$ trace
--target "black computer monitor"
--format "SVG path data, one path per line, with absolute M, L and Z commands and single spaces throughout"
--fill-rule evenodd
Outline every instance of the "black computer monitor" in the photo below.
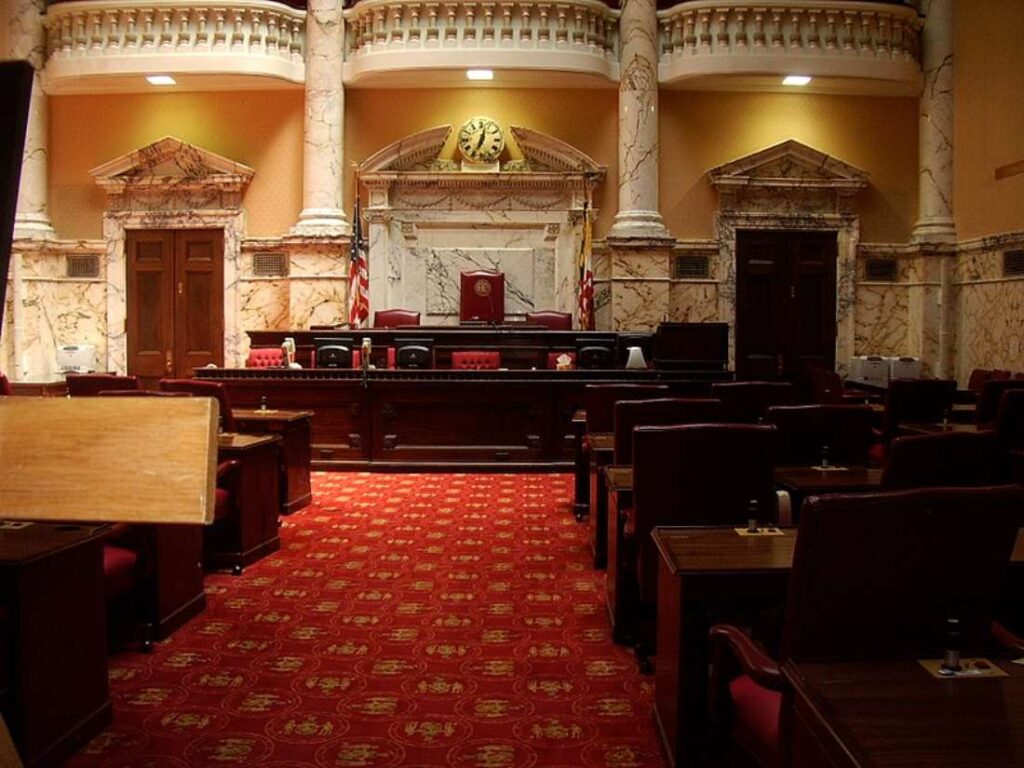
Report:
M 396 338 L 395 342 L 396 352 L 396 367 L 400 369 L 433 369 L 433 338 Z
M 354 341 L 351 337 L 315 337 L 313 341 L 316 358 L 316 367 L 321 368 L 352 368 L 352 353 Z
M 616 367 L 616 341 L 612 338 L 606 339 L 577 339 L 577 351 L 576 368 L 581 369 L 611 369 Z

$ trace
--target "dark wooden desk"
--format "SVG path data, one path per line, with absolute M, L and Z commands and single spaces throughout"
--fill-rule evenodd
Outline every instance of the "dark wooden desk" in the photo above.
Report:
M 831 493 L 850 493 L 873 492 L 879 491 L 883 469 L 860 467 L 832 468 L 825 470 L 807 466 L 776 467 L 775 474 L 775 483 L 791 495 L 794 525 L 799 521 L 800 506 L 808 496 Z
M 587 439 L 589 446 L 589 508 L 588 517 L 589 537 L 594 559 L 594 567 L 599 569 L 607 566 L 607 496 L 602 469 L 612 461 L 614 449 L 614 435 L 610 433 L 587 433 Z
M 632 506 L 633 466 L 608 465 L 603 468 L 604 482 L 607 489 L 607 549 L 606 602 L 613 641 L 619 643 L 628 642 L 628 630 L 632 625 L 633 615 L 631 609 L 636 603 L 636 592 L 627 587 L 634 582 L 624 571 L 622 558 L 623 522 L 620 512 Z
M 657 634 L 655 717 L 666 753 L 675 767 L 699 765 L 700 753 L 707 737 L 707 641 L 709 608 L 738 605 L 745 601 L 783 602 L 796 539 L 796 528 L 783 529 L 784 536 L 741 537 L 731 528 L 698 528 L 667 527 L 656 529 L 653 535 L 660 553 Z M 1009 575 L 1019 577 L 1024 571 L 1024 531 L 1022 527 L 1011 556 Z M 728 620 L 728 613 L 718 612 L 717 621 Z M 1019 601 L 1023 596 L 1014 591 L 1009 597 Z M 906 768 L 919 764 L 905 763 Z
M 578 522 L 584 520 L 589 512 L 589 483 L 588 472 L 589 464 L 584 446 L 584 438 L 586 430 L 586 414 L 584 409 L 578 409 L 573 414 L 571 421 L 573 433 L 574 485 L 574 514 Z
M 152 601 L 153 612 L 150 619 L 154 628 L 156 639 L 165 639 L 189 620 L 203 611 L 206 606 L 202 567 L 204 531 L 202 525 L 162 525 L 148 524 L 141 526 L 148 542 L 148 548 L 153 557 L 153 572 L 151 577 Z
M 241 463 L 235 512 L 218 521 L 206 531 L 204 551 L 207 565 L 213 568 L 229 568 L 238 573 L 242 568 L 279 549 L 278 517 L 280 493 L 279 488 L 279 437 L 272 435 L 254 435 L 223 432 L 218 438 L 218 460 L 238 459 Z
M 310 478 L 311 458 L 311 422 L 314 415 L 312 411 L 297 410 L 255 409 L 232 409 L 238 431 L 253 434 L 272 434 L 281 437 L 282 471 L 282 513 L 288 514 L 308 506 L 312 499 Z
M 106 617 L 101 536 L 108 526 L 32 523 L 16 530 L 0 526 L 0 602 L 9 613 L 3 625 L 9 656 L 9 686 L 1 698 L 3 714 L 26 767 L 58 764 L 104 729 L 112 721 L 107 676 Z
M 655 718 L 665 751 L 674 766 L 696 766 L 708 736 L 707 701 L 707 679 L 709 614 L 717 613 L 716 620 L 725 620 L 739 601 L 774 603 L 783 602 L 796 538 L 796 529 L 785 529 L 782 536 L 740 536 L 731 528 L 664 527 L 655 529 L 653 536 L 660 553 L 657 617 L 657 654 L 655 658 Z
M 946 680 L 933 678 L 915 661 L 875 663 L 785 663 L 783 671 L 793 690 L 793 768 L 907 768 L 914 766 L 933 768 L 974 768 L 1024 765 L 1024 667 L 1007 662 L 998 665 L 1010 675 L 1004 678 Z

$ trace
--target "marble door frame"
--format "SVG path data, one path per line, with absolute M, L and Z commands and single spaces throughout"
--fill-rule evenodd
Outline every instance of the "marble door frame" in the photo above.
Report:
M 731 370 L 735 369 L 736 294 L 737 290 L 736 230 L 817 231 L 835 232 L 837 237 L 836 290 L 836 342 L 835 357 L 837 369 L 845 373 L 848 359 L 854 354 L 856 282 L 856 257 L 860 236 L 860 218 L 853 214 L 795 213 L 776 213 L 732 211 L 716 213 L 716 234 L 719 245 L 718 272 L 722 277 L 719 287 L 717 316 L 729 325 L 729 363 Z

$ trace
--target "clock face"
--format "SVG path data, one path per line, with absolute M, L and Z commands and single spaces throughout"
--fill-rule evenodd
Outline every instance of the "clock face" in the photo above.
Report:
M 459 132 L 457 142 L 459 149 L 464 157 L 471 162 L 485 163 L 497 160 L 504 148 L 504 139 L 500 126 L 492 119 L 485 117 L 473 117 L 462 126 Z

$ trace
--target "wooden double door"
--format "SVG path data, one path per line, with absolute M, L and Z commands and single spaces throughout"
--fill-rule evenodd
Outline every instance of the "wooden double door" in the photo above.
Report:
M 127 322 L 128 372 L 139 376 L 145 387 L 154 387 L 161 377 L 190 377 L 194 368 L 210 364 L 223 365 L 223 231 L 211 229 L 193 230 L 128 230 L 126 240 L 127 266 Z
M 756 379 L 797 379 L 806 368 L 819 365 L 833 370 L 835 361 L 836 319 L 836 272 L 837 242 L 835 232 L 803 231 L 741 231 L 737 231 L 736 368 L 739 378 Z

